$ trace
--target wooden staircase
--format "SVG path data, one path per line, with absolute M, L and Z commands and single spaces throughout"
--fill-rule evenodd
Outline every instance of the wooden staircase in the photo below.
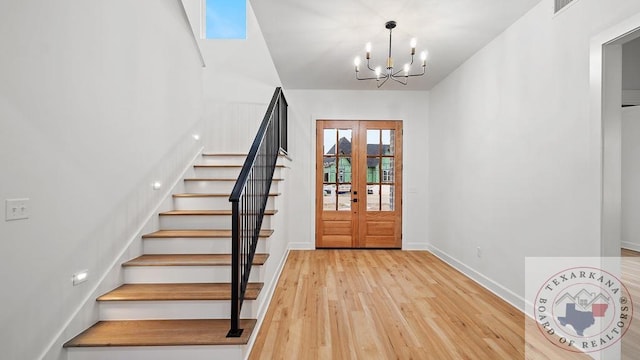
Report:
M 193 177 L 184 179 L 185 193 L 173 194 L 173 209 L 159 214 L 159 230 L 142 236 L 144 254 L 123 263 L 124 284 L 98 297 L 100 321 L 64 344 L 70 359 L 97 359 L 130 356 L 120 352 L 108 354 L 113 347 L 132 348 L 167 346 L 197 346 L 197 352 L 205 358 L 215 358 L 206 350 L 215 345 L 246 345 L 256 324 L 257 311 L 252 303 L 259 298 L 263 285 L 260 268 L 269 260 L 267 240 L 275 233 L 270 228 L 270 218 L 276 214 L 274 199 L 278 196 L 277 187 L 282 166 L 277 168 L 269 200 L 252 272 L 242 313 L 244 332 L 240 338 L 226 338 L 230 323 L 231 265 L 231 208 L 228 198 L 245 156 L 238 154 L 204 154 L 199 164 L 194 166 Z M 105 353 L 82 352 L 82 349 L 108 347 Z M 225 348 L 225 359 L 230 355 L 229 348 Z M 171 358 L 175 352 L 170 352 L 167 358 Z M 158 358 L 157 353 L 148 358 Z M 199 356 L 187 355 L 191 359 Z

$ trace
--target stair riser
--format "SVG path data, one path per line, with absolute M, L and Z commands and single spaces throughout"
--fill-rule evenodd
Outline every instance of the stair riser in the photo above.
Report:
M 234 165 L 243 166 L 246 156 L 203 156 L 201 160 L 197 162 L 200 164 L 221 165 Z
M 241 168 L 239 167 L 217 167 L 213 168 L 205 167 L 194 167 L 195 171 L 196 177 L 205 178 L 238 178 Z M 274 172 L 274 178 L 281 178 L 283 169 L 277 166 Z
M 140 320 L 157 319 L 161 320 L 174 319 L 230 319 L 230 300 L 216 300 L 214 301 L 120 301 L 100 302 L 99 306 L 100 320 Z M 241 318 L 257 318 L 257 301 L 251 300 L 245 300 L 242 307 Z
M 173 199 L 175 210 L 230 210 L 232 207 L 227 197 L 178 197 Z M 270 196 L 267 202 L 266 210 L 274 210 L 275 208 L 276 196 Z
M 180 238 L 170 238 L 166 239 L 146 239 L 143 241 L 144 251 L 145 254 L 228 254 L 232 252 L 230 239 L 202 239 Z M 257 253 L 268 253 L 267 248 L 267 239 L 259 239 L 257 246 Z
M 130 266 L 124 268 L 124 282 L 129 284 L 154 283 L 192 283 L 231 282 L 231 266 Z M 261 282 L 263 275 L 262 266 L 254 266 L 251 271 L 250 278 L 250 282 Z
M 192 193 L 199 193 L 203 194 L 210 193 L 231 193 L 235 184 L 235 181 L 185 181 L 185 188 L 187 192 Z M 273 181 L 270 190 L 271 193 L 278 192 L 278 186 L 280 181 Z
M 174 360 L 178 359 L 193 360 L 232 359 L 243 359 L 245 346 L 233 345 L 220 345 L 216 346 L 182 346 L 178 347 L 174 346 L 138 347 L 118 347 L 84 348 L 72 348 L 68 349 L 68 360 L 112 360 L 116 359 L 139 360 Z
M 178 230 L 182 229 L 187 230 L 195 230 L 200 229 L 204 230 L 209 229 L 230 229 L 232 224 L 230 215 L 226 216 L 218 216 L 189 215 L 164 215 L 160 217 L 160 230 Z M 263 219 L 262 228 L 270 228 L 272 216 L 267 215 Z
M 241 166 L 245 163 L 246 156 L 242 156 L 203 156 L 198 162 L 198 164 L 227 165 L 237 165 Z M 282 165 L 287 165 L 287 161 L 284 157 L 279 157 L 277 163 L 277 164 Z

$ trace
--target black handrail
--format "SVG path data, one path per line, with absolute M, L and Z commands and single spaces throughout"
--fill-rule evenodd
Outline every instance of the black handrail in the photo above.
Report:
M 279 153 L 287 151 L 287 110 L 288 104 L 279 86 L 275 91 L 235 185 L 229 200 L 232 204 L 232 268 L 231 291 L 231 328 L 226 337 L 240 337 L 243 331 L 240 327 L 240 314 L 257 245 L 271 185 Z

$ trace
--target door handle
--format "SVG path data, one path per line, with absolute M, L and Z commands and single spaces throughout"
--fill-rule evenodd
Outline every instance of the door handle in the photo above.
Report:
M 356 203 L 359 201 L 357 200 L 359 199 L 355 198 L 351 200 L 353 201 L 352 202 Z

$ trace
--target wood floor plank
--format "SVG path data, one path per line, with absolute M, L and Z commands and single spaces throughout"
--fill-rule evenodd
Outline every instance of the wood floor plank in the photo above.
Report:
M 436 360 L 459 359 L 525 359 L 525 352 L 540 355 L 539 359 L 590 359 L 586 356 L 566 352 L 552 345 L 541 335 L 532 339 L 533 343 L 525 345 L 525 315 L 428 252 L 411 252 L 395 250 L 317 250 L 290 252 L 269 308 L 249 359 L 432 359 Z M 539 333 L 532 321 L 532 333 Z
M 99 297 L 97 301 L 168 301 L 213 300 L 231 300 L 231 284 L 227 283 L 176 283 L 174 284 L 125 284 Z M 245 297 L 246 300 L 255 300 L 263 286 L 263 283 L 248 283 Z
M 142 237 L 143 239 L 154 238 L 230 238 L 232 234 L 231 230 L 160 230 L 153 233 L 143 235 Z M 264 229 L 260 231 L 259 236 L 263 238 L 269 237 L 273 234 L 274 230 L 266 230 Z
M 64 344 L 64 348 L 77 347 L 131 346 L 178 346 L 201 345 L 241 345 L 247 343 L 256 324 L 256 320 L 250 319 L 240 321 L 240 325 L 244 330 L 241 337 L 231 338 L 226 337 L 230 324 L 229 320 L 223 319 L 210 319 L 206 320 L 162 320 L 122 321 L 101 321 Z
M 231 265 L 231 254 L 144 254 L 123 264 L 124 267 L 139 266 L 227 266 Z M 254 254 L 253 265 L 264 265 L 269 255 L 267 254 L 258 254 Z

